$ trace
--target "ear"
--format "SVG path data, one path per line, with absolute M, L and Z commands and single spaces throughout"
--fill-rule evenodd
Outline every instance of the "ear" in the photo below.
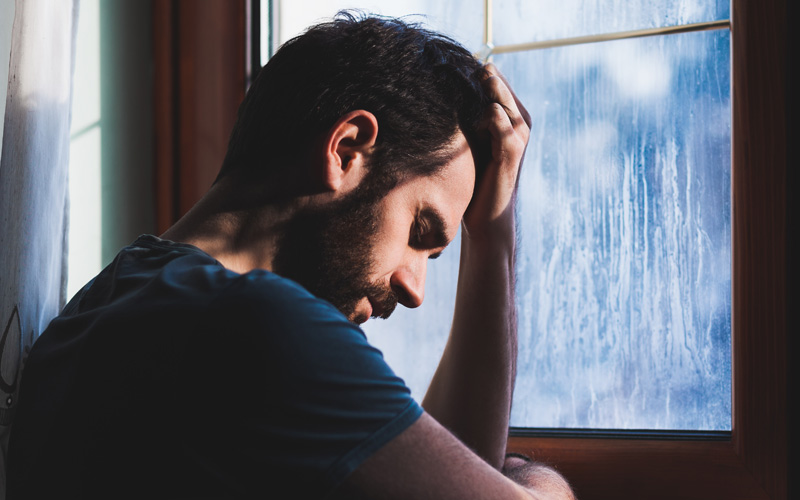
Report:
M 324 149 L 324 158 L 321 175 L 324 185 L 328 190 L 348 192 L 357 186 L 366 172 L 366 162 L 375 144 L 378 132 L 378 123 L 376 117 L 367 110 L 354 110 L 341 117 L 329 130 L 323 141 Z

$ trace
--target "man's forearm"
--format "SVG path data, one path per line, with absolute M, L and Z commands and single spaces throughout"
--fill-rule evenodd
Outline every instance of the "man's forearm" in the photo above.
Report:
M 465 231 L 462 235 L 461 261 L 453 326 L 442 359 L 423 402 L 423 408 L 485 460 L 498 469 L 503 465 L 508 431 L 508 426 L 516 363 L 516 320 L 514 294 L 514 239 L 513 229 L 499 240 L 483 243 L 471 241 Z

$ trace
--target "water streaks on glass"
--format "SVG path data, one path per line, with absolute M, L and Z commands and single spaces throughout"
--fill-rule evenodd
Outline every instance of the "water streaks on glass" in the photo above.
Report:
M 528 427 L 729 430 L 731 425 L 730 138 L 729 31 L 723 30 L 603 43 L 497 56 L 496 63 L 511 81 L 535 119 L 521 182 L 519 212 L 521 231 L 518 279 L 520 353 L 512 425 Z

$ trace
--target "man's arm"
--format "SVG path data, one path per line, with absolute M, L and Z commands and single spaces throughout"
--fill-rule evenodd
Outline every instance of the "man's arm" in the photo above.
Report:
M 494 103 L 485 117 L 491 148 L 491 158 L 473 200 L 463 220 L 461 258 L 454 321 L 444 354 L 423 402 L 426 411 L 496 469 L 503 467 L 515 373 L 517 346 L 514 289 L 515 255 L 515 204 L 518 175 L 530 131 L 530 117 L 495 67 L 487 65 L 489 75 L 483 86 Z
M 575 500 L 568 484 L 554 471 L 546 466 L 530 463 L 506 463 L 506 471 L 513 481 L 481 459 L 427 414 L 423 414 L 414 424 L 379 450 L 359 466 L 334 493 L 333 498 L 339 499 L 400 500 L 465 500 L 470 499 L 493 500 L 529 500 L 533 499 L 562 500 Z

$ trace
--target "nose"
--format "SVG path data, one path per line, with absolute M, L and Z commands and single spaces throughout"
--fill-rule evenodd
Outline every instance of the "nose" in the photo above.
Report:
M 390 283 L 393 292 L 397 294 L 399 303 L 409 308 L 414 308 L 418 307 L 422 304 L 424 297 L 424 292 L 427 267 L 427 258 L 423 257 L 414 259 L 414 261 L 399 267 L 391 276 Z

